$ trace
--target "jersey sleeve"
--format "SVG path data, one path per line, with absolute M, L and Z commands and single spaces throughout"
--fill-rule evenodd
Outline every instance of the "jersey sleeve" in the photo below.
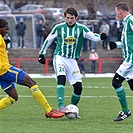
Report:
M 91 32 L 85 25 L 83 32 L 84 39 L 85 38 L 91 40 L 95 42 L 97 42 L 101 41 L 100 35 L 96 33 Z
M 45 55 L 48 48 L 52 43 L 57 36 L 57 30 L 55 26 L 47 37 L 43 44 L 41 49 L 39 53 L 40 54 L 44 55 L 44 53 Z

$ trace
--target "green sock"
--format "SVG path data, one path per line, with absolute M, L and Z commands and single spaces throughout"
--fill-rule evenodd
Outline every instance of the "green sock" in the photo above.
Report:
M 116 89 L 117 96 L 121 105 L 122 109 L 123 112 L 128 113 L 129 109 L 128 108 L 126 97 L 126 94 L 124 88 L 122 86 Z
M 64 106 L 64 92 L 65 86 L 61 85 L 57 85 L 56 91 L 58 103 L 58 108 L 61 108 L 59 107 Z
M 72 93 L 71 102 L 71 104 L 77 105 L 80 100 L 80 95 L 76 95 L 75 93 Z

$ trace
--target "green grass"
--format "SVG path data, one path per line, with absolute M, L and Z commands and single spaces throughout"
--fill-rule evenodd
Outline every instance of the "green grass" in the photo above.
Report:
M 0 111 L 0 132 L 3 133 L 133 133 L 133 119 L 132 117 L 123 121 L 124 122 L 114 123 L 113 120 L 118 114 L 121 109 L 114 90 L 111 85 L 111 78 L 83 78 L 83 85 L 84 87 L 81 100 L 78 106 L 79 108 L 82 119 L 77 119 L 71 120 L 65 117 L 65 116 L 61 118 L 57 119 L 47 119 L 44 115 L 44 111 L 40 106 L 31 96 L 28 88 L 17 85 L 17 88 L 19 96 L 19 100 L 13 105 L 7 108 Z M 57 109 L 56 90 L 56 84 L 55 79 L 35 79 L 40 87 L 41 90 L 46 97 L 48 101 L 52 107 Z M 133 102 L 132 93 L 128 86 L 128 85 L 125 81 L 122 85 L 126 88 L 127 98 L 129 104 L 129 108 L 133 111 Z M 70 103 L 70 97 L 73 89 L 67 82 L 65 93 L 65 103 L 68 104 Z M 0 89 L 0 99 L 6 94 Z

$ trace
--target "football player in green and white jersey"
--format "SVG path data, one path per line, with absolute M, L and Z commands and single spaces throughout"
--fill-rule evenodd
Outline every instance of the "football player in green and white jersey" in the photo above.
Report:
M 119 100 L 120 104 L 122 108 L 122 111 L 120 111 L 117 117 L 117 118 L 114 119 L 115 122 L 124 120 L 125 119 L 131 116 L 131 111 L 129 110 L 126 98 L 126 94 L 122 85 L 123 81 L 126 79 L 129 85 L 131 90 L 133 91 L 133 16 L 130 14 L 128 5 L 126 3 L 122 2 L 121 2 L 117 4 L 115 8 L 116 15 L 116 19 L 123 21 L 124 26 L 123 29 L 121 38 L 121 42 L 110 42 L 109 45 L 111 50 L 117 48 L 122 48 L 123 53 L 123 57 L 124 61 L 123 62 L 120 66 L 116 72 L 115 76 L 113 77 L 112 84 L 116 91 L 117 96 Z
M 66 21 L 59 24 L 55 25 L 51 32 L 48 36 L 44 42 L 42 47 L 39 53 L 39 57 L 38 61 L 43 64 L 45 64 L 45 59 L 44 55 L 46 54 L 46 51 L 55 39 L 57 40 L 56 48 L 54 52 L 54 56 L 53 61 L 54 68 L 57 78 L 57 86 L 56 90 L 58 103 L 58 107 L 60 112 L 68 113 L 70 111 L 64 107 L 64 92 L 66 81 L 67 80 L 73 86 L 74 90 L 72 94 L 71 100 L 71 104 L 77 105 L 79 103 L 81 95 L 82 89 L 82 81 L 80 71 L 77 62 L 77 60 L 80 56 L 80 51 L 81 53 L 82 46 L 84 39 L 85 38 L 89 39 L 93 41 L 98 42 L 107 38 L 107 36 L 104 32 L 100 35 L 92 32 L 85 26 L 77 22 L 76 21 L 78 17 L 77 11 L 72 7 L 65 9 L 64 15 L 66 20 Z

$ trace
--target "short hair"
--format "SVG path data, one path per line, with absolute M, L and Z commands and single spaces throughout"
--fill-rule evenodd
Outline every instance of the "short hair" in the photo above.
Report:
M 69 8 L 67 8 L 64 13 L 65 18 L 66 16 L 66 14 L 70 14 L 75 16 L 76 18 L 78 15 L 77 10 L 75 8 L 71 7 Z
M 8 26 L 8 22 L 4 19 L 0 18 L 0 28 L 4 28 L 4 27 Z
M 120 2 L 116 5 L 117 9 L 121 9 L 127 11 L 129 11 L 129 7 L 127 3 L 124 2 Z

